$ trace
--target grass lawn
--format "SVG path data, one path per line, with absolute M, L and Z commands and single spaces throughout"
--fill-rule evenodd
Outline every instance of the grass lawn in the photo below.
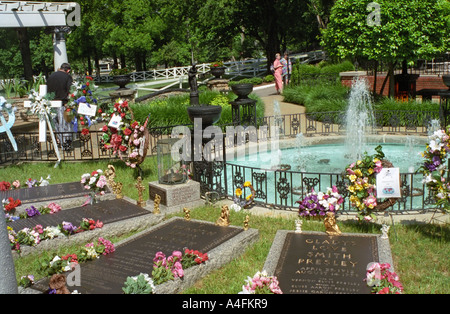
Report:
M 405 293 L 412 294 L 446 294 L 450 292 L 450 252 L 449 247 L 450 231 L 448 226 L 414 224 L 410 225 L 395 225 L 396 238 L 391 230 L 391 247 L 395 268 L 405 289 Z M 263 267 L 277 230 L 294 230 L 294 218 L 278 218 L 259 216 L 250 216 L 250 227 L 259 230 L 260 240 L 247 250 L 243 255 L 236 258 L 230 263 L 208 275 L 192 287 L 184 292 L 188 294 L 235 294 L 240 292 L 247 276 L 252 276 Z M 70 163 L 65 162 L 57 169 L 53 168 L 54 164 L 25 164 L 0 167 L 0 181 L 26 180 L 30 178 L 37 179 L 51 175 L 50 184 L 78 181 L 83 173 L 90 172 L 97 169 L 106 169 L 108 164 L 113 164 L 116 168 L 117 175 L 116 179 L 124 184 L 124 195 L 137 200 L 138 194 L 134 186 L 137 171 L 125 167 L 121 161 Z M 18 278 L 24 275 L 33 274 L 39 279 L 39 260 L 42 256 L 31 255 L 26 257 L 17 259 L 15 263 Z M 342 231 L 348 233 L 380 233 L 380 225 L 351 222 L 338 222 Z M 206 206 L 192 210 L 191 215 L 192 219 L 210 221 L 215 222 L 220 214 L 221 208 Z M 157 171 L 156 158 L 148 158 L 142 166 L 144 173 L 144 182 L 156 181 L 157 177 Z M 325 231 L 322 222 L 305 221 L 302 228 L 306 231 Z M 231 215 L 231 225 L 242 226 L 246 213 L 233 213 Z M 61 255 L 70 253 L 71 248 L 60 248 Z M 115 243 L 122 239 L 109 239 Z M 148 198 L 147 192 L 143 195 Z M 180 212 L 177 216 L 184 215 Z

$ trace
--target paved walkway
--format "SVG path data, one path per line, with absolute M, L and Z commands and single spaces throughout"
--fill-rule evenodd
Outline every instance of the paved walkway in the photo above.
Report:
M 265 111 L 265 116 L 274 116 L 273 112 L 274 102 L 278 101 L 280 105 L 280 110 L 282 115 L 302 113 L 306 112 L 305 111 L 305 107 L 301 105 L 283 102 L 283 96 L 277 94 L 274 83 L 270 85 L 263 86 L 254 88 L 254 93 L 260 97 L 264 101 L 266 106 Z

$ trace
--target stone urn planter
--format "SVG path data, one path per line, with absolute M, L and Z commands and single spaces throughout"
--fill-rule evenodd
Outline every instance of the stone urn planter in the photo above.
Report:
M 231 86 L 232 91 L 238 96 L 238 99 L 237 100 L 247 99 L 253 90 L 253 84 L 248 83 L 244 83 L 242 84 L 235 84 Z
M 210 106 L 202 105 L 200 106 L 191 106 L 187 108 L 187 110 L 190 120 L 194 123 L 196 119 L 201 119 L 202 125 L 202 129 L 203 129 L 216 123 L 220 120 L 222 111 L 222 106 Z
M 119 75 L 113 76 L 113 80 L 114 84 L 118 85 L 119 87 L 118 91 L 119 90 L 126 89 L 126 85 L 131 81 L 131 78 L 129 74 L 125 74 L 127 75 Z
M 442 76 L 443 82 L 449 89 L 450 91 L 450 74 L 447 74 Z
M 211 74 L 216 78 L 214 79 L 220 79 L 225 73 L 225 71 L 226 67 L 212 67 L 210 70 Z

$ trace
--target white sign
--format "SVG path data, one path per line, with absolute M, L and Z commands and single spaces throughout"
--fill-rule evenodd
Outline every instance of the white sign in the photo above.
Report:
M 108 125 L 109 127 L 117 129 L 120 127 L 122 119 L 121 118 L 119 115 L 114 115 L 111 119 Z
M 400 168 L 383 168 L 380 173 L 378 173 L 376 177 L 377 197 L 378 199 L 389 198 L 401 198 L 400 177 Z
M 77 111 L 79 115 L 90 116 L 95 116 L 97 111 L 97 107 L 96 105 L 92 105 L 85 103 L 79 103 L 78 109 Z

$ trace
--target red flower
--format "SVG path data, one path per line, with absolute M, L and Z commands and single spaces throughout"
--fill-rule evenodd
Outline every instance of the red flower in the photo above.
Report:
M 100 113 L 101 115 L 102 111 L 101 109 L 100 109 L 98 109 L 98 113 Z
M 10 189 L 11 185 L 9 182 L 3 181 L 1 182 L 0 183 L 0 191 L 6 191 Z
M 129 136 L 132 132 L 130 129 L 126 128 L 123 132 L 126 136 Z
M 83 90 L 83 94 L 87 94 L 87 91 L 85 90 Z
M 135 129 L 138 125 L 139 127 L 139 124 L 136 120 L 131 126 L 131 128 Z
M 91 84 L 88 82 L 86 82 L 86 86 L 89 86 Z
M 124 152 L 127 151 L 127 147 L 122 145 L 119 147 L 120 151 Z
M 83 135 L 88 135 L 89 134 L 89 130 L 85 128 L 81 131 L 82 136 Z
M 103 132 L 107 132 L 108 130 L 108 126 L 106 125 L 104 126 L 103 126 L 102 130 Z

